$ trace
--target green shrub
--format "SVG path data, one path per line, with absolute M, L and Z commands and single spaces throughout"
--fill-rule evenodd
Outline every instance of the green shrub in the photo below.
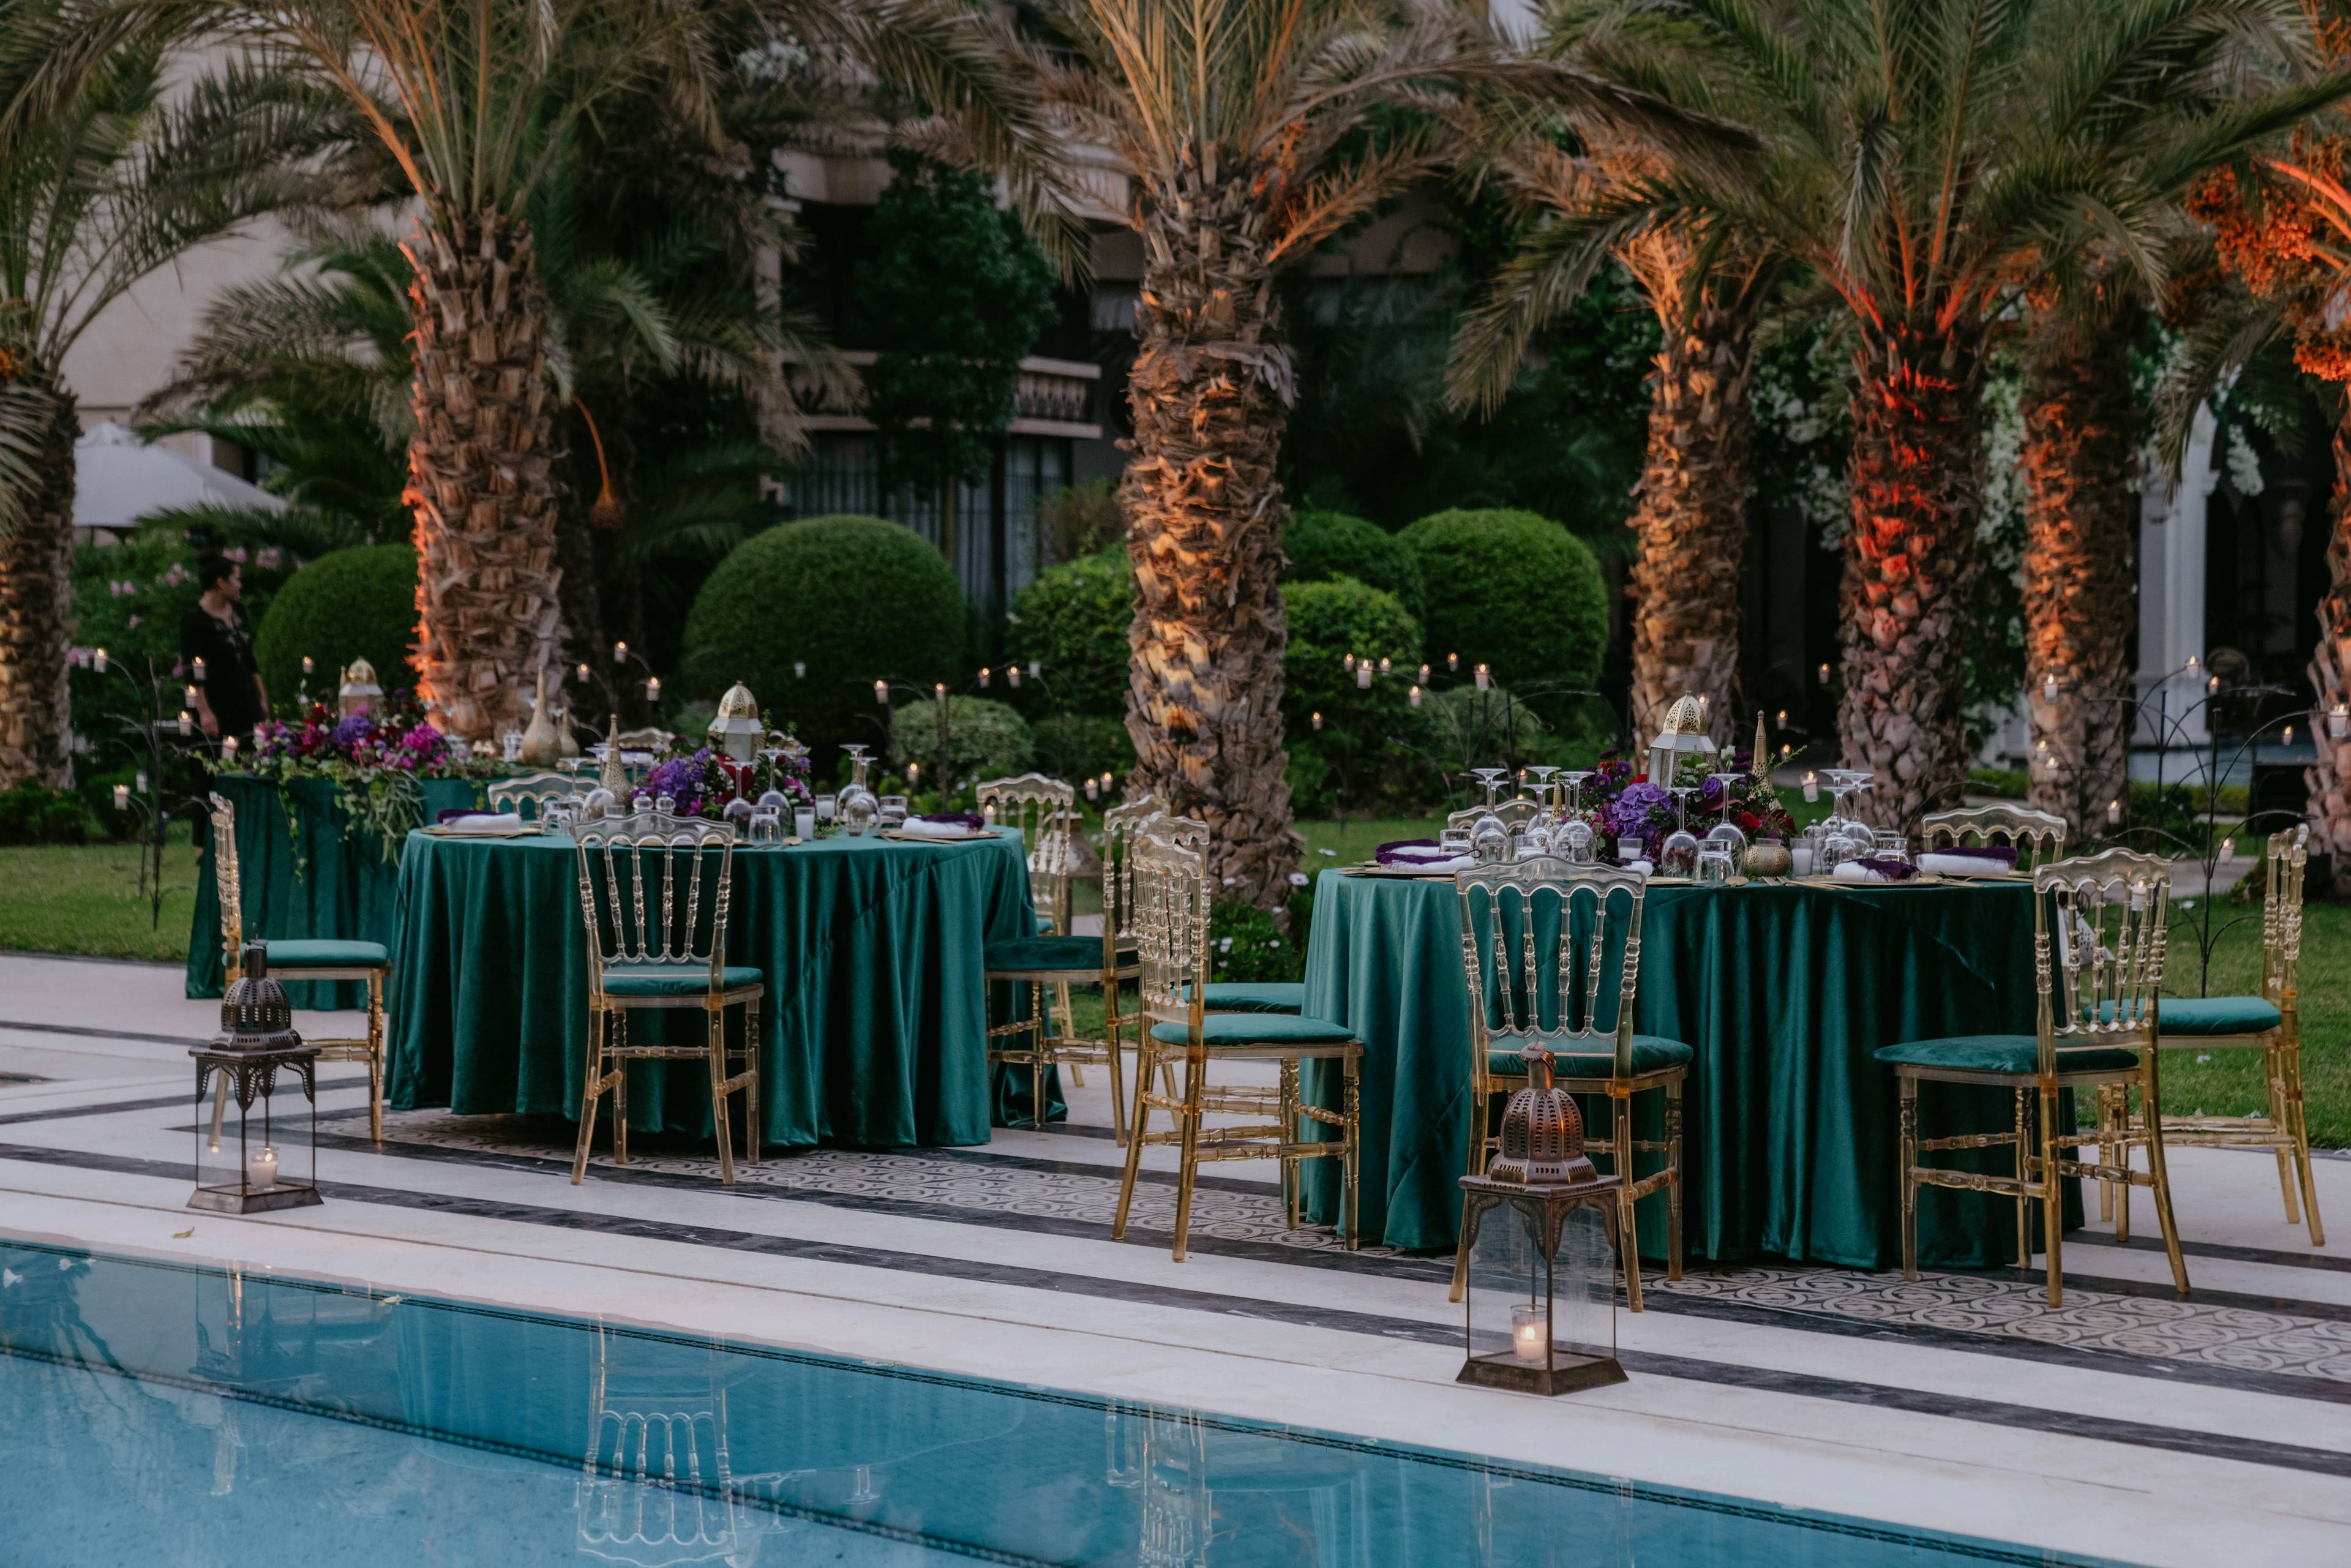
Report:
M 0 794 L 0 845 L 77 844 L 105 837 L 101 827 L 83 800 L 71 791 L 49 789 L 30 779 Z
M 936 549 L 908 529 L 873 517 L 835 516 L 784 523 L 756 535 L 725 558 L 703 586 L 686 617 L 682 664 L 689 695 L 714 698 L 737 681 L 746 684 L 769 716 L 811 747 L 821 776 L 839 743 L 872 738 L 872 720 L 883 717 L 872 690 L 875 678 L 904 679 L 923 685 L 959 679 L 965 647 L 965 610 L 956 576 Z M 795 674 L 795 661 L 805 662 L 805 676 Z
M 1249 983 L 1295 981 L 1302 977 L 1304 949 L 1289 939 L 1273 915 L 1240 900 L 1217 901 L 1211 910 L 1212 979 Z
M 893 710 L 888 761 L 901 772 L 909 762 L 921 765 L 925 787 L 953 790 L 967 782 L 1025 772 L 1034 764 L 1035 747 L 1029 727 L 1018 712 L 1001 702 L 953 695 L 947 700 L 949 734 L 945 774 L 941 773 L 936 702 L 909 701 Z
M 1049 570 L 1015 598 L 1008 620 L 1007 655 L 1022 665 L 1041 660 L 1047 685 L 1029 698 L 1033 712 L 1039 707 L 1116 717 L 1126 712 L 1130 659 L 1129 631 L 1134 616 L 1134 577 L 1123 542 Z
M 1424 651 L 1419 627 L 1395 596 L 1346 576 L 1330 580 L 1288 584 L 1282 591 L 1289 639 L 1284 656 L 1285 715 L 1290 729 L 1301 734 L 1310 731 L 1311 713 L 1322 712 L 1325 734 L 1344 728 L 1370 741 L 1390 732 L 1409 710 L 1407 694 Z M 1351 654 L 1360 661 L 1391 660 L 1392 673 L 1364 689 L 1346 660 Z
M 2027 796 L 2029 786 L 2029 776 L 2024 770 L 2011 770 L 1976 767 L 1969 772 L 1968 793 L 2022 800 Z
M 1309 509 L 1293 512 L 1281 543 L 1288 560 L 1283 578 L 1290 582 L 1322 581 L 1345 575 L 1395 596 L 1416 622 L 1424 619 L 1426 612 L 1423 579 L 1416 552 L 1403 538 L 1365 519 L 1338 512 Z
M 415 634 L 418 556 L 412 545 L 394 543 L 346 549 L 323 555 L 296 573 L 273 599 L 256 632 L 255 657 L 275 707 L 286 711 L 305 684 L 300 663 L 305 655 L 314 658 L 316 670 L 307 684 L 312 696 L 332 701 L 339 685 L 338 673 L 356 658 L 367 658 L 385 691 L 416 684 L 408 652 Z
M 1030 725 L 1036 745 L 1037 766 L 1050 777 L 1077 782 L 1107 770 L 1122 778 L 1135 766 L 1133 746 L 1122 719 L 1102 716 L 1070 713 L 1047 715 Z
M 1428 608 L 1424 632 L 1433 663 L 1458 652 L 1464 681 L 1479 663 L 1489 664 L 1496 680 L 1525 688 L 1591 688 L 1597 680 L 1608 633 L 1608 602 L 1599 568 L 1589 549 L 1560 525 L 1529 511 L 1456 509 L 1425 517 L 1402 532 L 1418 558 Z M 1530 690 L 1531 701 L 1548 714 L 1564 713 L 1568 702 L 1553 694 Z

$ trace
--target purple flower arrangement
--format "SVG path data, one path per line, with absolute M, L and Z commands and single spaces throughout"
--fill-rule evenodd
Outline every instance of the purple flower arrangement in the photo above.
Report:
M 283 778 L 308 775 L 351 774 L 364 776 L 387 770 L 421 778 L 456 777 L 483 771 L 464 743 L 445 735 L 429 721 L 411 691 L 402 688 L 391 693 L 381 713 L 341 716 L 325 702 L 316 702 L 295 722 L 272 721 L 258 727 L 257 745 L 239 760 L 242 767 L 257 774 Z

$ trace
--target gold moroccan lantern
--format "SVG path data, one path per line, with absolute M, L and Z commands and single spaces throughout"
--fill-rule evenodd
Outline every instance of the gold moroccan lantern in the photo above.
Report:
M 345 716 L 371 713 L 383 694 L 371 665 L 365 658 L 354 659 L 345 671 L 339 693 L 340 712 Z
M 1703 697 L 1687 694 L 1671 705 L 1662 729 L 1650 745 L 1646 779 L 1649 783 L 1665 788 L 1672 788 L 1679 764 L 1687 757 L 1712 757 L 1719 750 L 1708 732 L 1707 703 Z
M 246 941 L 239 952 L 243 973 L 227 986 L 222 1005 L 222 1031 L 208 1043 L 190 1049 L 195 1065 L 196 1187 L 188 1207 L 222 1213 L 246 1214 L 319 1204 L 315 1171 L 316 1064 L 319 1048 L 305 1043 L 293 1026 L 285 989 L 267 971 L 266 941 Z
M 1504 1113 L 1499 1154 L 1483 1175 L 1460 1177 L 1465 1207 L 1460 1249 L 1466 1303 L 1467 1357 L 1457 1381 L 1549 1396 L 1621 1382 L 1626 1377 L 1616 1357 L 1614 1312 L 1619 1176 L 1599 1175 L 1584 1153 L 1583 1121 L 1573 1096 L 1552 1082 L 1551 1053 L 1537 1047 L 1522 1052 L 1530 1083 L 1512 1096 Z
M 738 764 L 748 765 L 755 758 L 766 734 L 755 698 L 745 685 L 739 682 L 732 685 L 720 699 L 716 714 L 706 728 L 706 737 L 712 748 Z

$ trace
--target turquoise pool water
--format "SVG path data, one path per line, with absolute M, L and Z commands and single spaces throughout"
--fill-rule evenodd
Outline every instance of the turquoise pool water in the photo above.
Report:
M 0 1563 L 156 1568 L 596 1563 L 878 1568 L 972 1563 L 1190 1568 L 1583 1568 L 1661 1564 L 1825 1568 L 1964 1563 L 2055 1563 L 2042 1553 L 1536 1467 L 777 1349 L 267 1276 L 0 1241 Z M 1573 1402 L 1557 1404 L 1562 1462 L 1584 1461 Z

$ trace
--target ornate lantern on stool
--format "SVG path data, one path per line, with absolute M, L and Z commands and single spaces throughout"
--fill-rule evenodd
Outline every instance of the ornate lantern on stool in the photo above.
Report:
M 1552 1396 L 1626 1380 L 1615 1354 L 1615 1253 L 1620 1178 L 1598 1174 L 1584 1154 L 1582 1118 L 1571 1094 L 1552 1085 L 1550 1052 L 1535 1049 L 1523 1052 L 1530 1084 L 1513 1094 L 1504 1113 L 1499 1154 L 1484 1175 L 1460 1177 L 1466 1203 L 1460 1245 L 1466 1282 L 1468 1356 L 1457 1381 Z
M 196 1066 L 196 1190 L 188 1202 L 192 1207 L 237 1215 L 320 1204 L 315 1182 L 316 1046 L 306 1045 L 291 1026 L 291 1009 L 281 984 L 266 974 L 266 943 L 249 940 L 242 949 L 243 975 L 229 985 L 222 1007 L 223 1031 L 208 1045 L 190 1049 Z M 275 1099 L 280 1072 L 298 1075 L 303 1097 L 287 1111 Z M 237 1108 L 235 1129 L 225 1126 L 230 1099 Z
M 1670 706 L 1664 727 L 1649 747 L 1646 781 L 1662 788 L 1673 788 L 1680 761 L 1687 756 L 1714 756 L 1719 749 L 1708 733 L 1708 718 L 1704 698 L 1686 694 Z
M 371 713 L 383 694 L 371 664 L 365 658 L 355 658 L 346 670 L 338 695 L 339 709 L 343 716 Z

